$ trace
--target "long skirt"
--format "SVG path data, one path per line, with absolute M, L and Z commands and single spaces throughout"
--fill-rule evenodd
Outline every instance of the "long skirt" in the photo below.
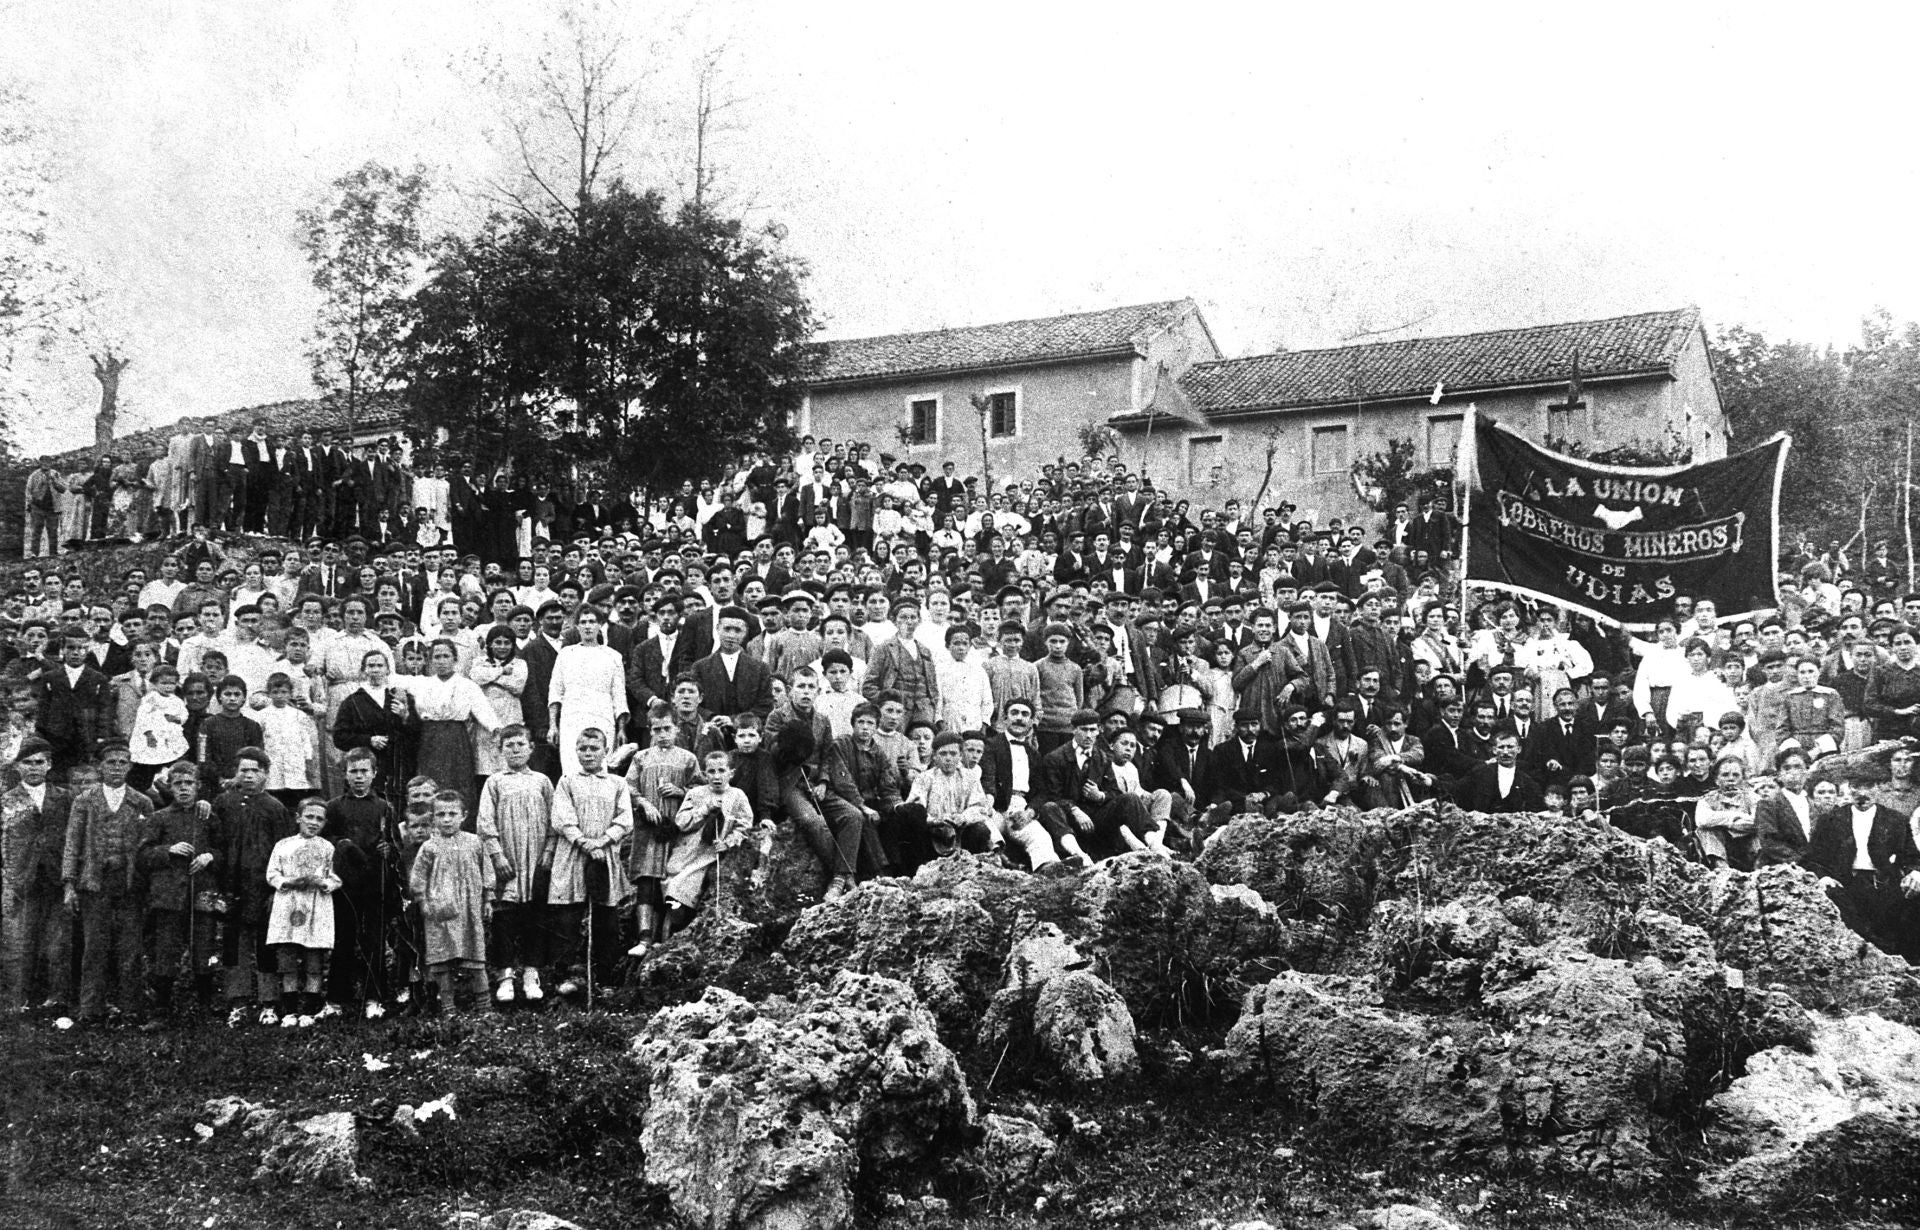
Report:
M 477 802 L 474 754 L 467 721 L 429 720 L 421 723 L 417 757 L 417 773 L 434 779 L 442 790 L 458 791 L 465 801 L 467 819 L 463 828 L 475 832 Z

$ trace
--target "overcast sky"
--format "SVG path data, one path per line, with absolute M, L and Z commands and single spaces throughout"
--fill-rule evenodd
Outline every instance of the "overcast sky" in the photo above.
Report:
M 1403 337 L 1699 304 L 1708 319 L 1812 341 L 1847 341 L 1873 305 L 1920 316 L 1908 10 L 1782 9 L 1657 5 L 1561 6 L 973 3 L 935 16 L 926 5 L 812 3 L 605 6 L 603 20 L 624 26 L 651 105 L 631 144 L 631 175 L 678 192 L 696 54 L 723 43 L 729 130 L 719 137 L 725 187 L 751 217 L 785 223 L 829 337 L 1009 319 L 1191 295 L 1229 355 L 1322 345 L 1413 321 Z M 524 82 L 533 53 L 558 25 L 539 0 L 344 0 L 238 4 L 216 0 L 14 0 L 0 68 L 31 90 L 60 151 L 62 235 L 131 340 L 127 427 L 311 394 L 302 348 L 313 306 L 291 221 L 334 177 L 369 159 L 423 164 L 440 188 L 435 220 L 461 226 L 502 173 L 499 81 Z M 94 392 L 82 355 L 27 373 L 38 414 L 15 431 L 28 452 L 87 440 Z

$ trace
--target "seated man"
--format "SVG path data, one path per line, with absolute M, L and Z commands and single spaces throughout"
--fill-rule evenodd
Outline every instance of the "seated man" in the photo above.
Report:
M 982 761 L 982 786 L 988 796 L 1003 843 L 1024 851 L 1030 867 L 1036 871 L 1059 861 L 1051 836 L 1029 803 L 1041 764 L 1035 734 L 1035 708 L 1032 700 L 1016 696 L 1007 703 L 1003 717 L 1005 732 L 987 730 Z
M 1128 848 L 1119 831 L 1124 828 L 1143 840 L 1150 827 L 1143 799 L 1119 792 L 1111 773 L 1111 761 L 1099 745 L 1100 717 L 1093 710 L 1081 709 L 1070 716 L 1071 740 L 1042 759 L 1036 809 L 1041 821 L 1063 854 L 1063 860 L 1082 868 L 1090 866 L 1096 857 L 1109 857 Z
M 865 843 L 874 874 L 909 874 L 932 855 L 932 844 L 926 829 L 926 808 L 903 801 L 900 765 L 879 740 L 880 711 L 875 705 L 863 701 L 852 712 L 853 733 L 833 740 L 827 770 L 828 791 L 822 806 L 836 834 L 849 826 L 862 828 L 871 838 Z

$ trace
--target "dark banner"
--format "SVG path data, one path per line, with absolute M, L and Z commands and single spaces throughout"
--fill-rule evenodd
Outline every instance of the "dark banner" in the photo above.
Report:
M 1790 440 L 1784 435 L 1736 456 L 1689 466 L 1652 468 L 1597 465 L 1547 451 L 1478 415 L 1471 429 L 1472 466 L 1469 478 L 1466 565 L 1469 582 L 1547 599 L 1617 624 L 1646 625 L 1669 612 L 1676 593 L 1711 599 L 1722 617 L 1773 609 L 1776 599 L 1778 489 Z

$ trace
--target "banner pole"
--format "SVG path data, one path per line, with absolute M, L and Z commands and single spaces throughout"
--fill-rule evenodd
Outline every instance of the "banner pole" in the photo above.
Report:
M 1477 403 L 1470 403 L 1462 419 L 1462 427 L 1457 444 L 1456 478 L 1459 485 L 1460 563 L 1459 599 L 1461 634 L 1465 635 L 1468 625 L 1468 589 L 1470 537 L 1469 527 L 1474 476 L 1476 422 L 1478 417 Z

